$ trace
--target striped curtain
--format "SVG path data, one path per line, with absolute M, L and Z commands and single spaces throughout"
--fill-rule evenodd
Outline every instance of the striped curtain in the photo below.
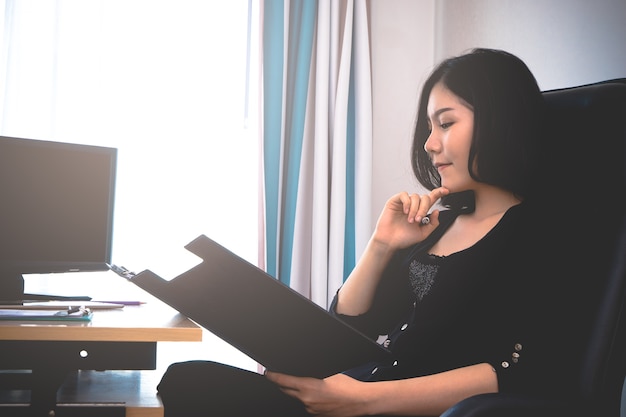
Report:
M 261 261 L 267 272 L 323 307 L 327 307 L 335 293 L 353 268 L 371 233 L 371 183 L 372 117 L 368 14 L 368 0 L 264 0 L 262 14 L 262 67 L 263 91 L 262 164 L 262 184 Z

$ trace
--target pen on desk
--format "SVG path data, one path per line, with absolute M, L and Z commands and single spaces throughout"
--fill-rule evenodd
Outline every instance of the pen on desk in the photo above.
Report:
M 91 310 L 82 306 L 70 306 L 65 313 L 67 316 L 76 315 L 76 313 L 81 313 L 78 315 L 84 316 L 88 316 L 91 314 Z M 64 312 L 59 312 L 61 313 L 57 313 L 57 314 L 61 314 Z
M 67 315 L 70 315 L 78 312 L 82 310 L 82 307 L 76 306 L 70 306 L 67 311 Z

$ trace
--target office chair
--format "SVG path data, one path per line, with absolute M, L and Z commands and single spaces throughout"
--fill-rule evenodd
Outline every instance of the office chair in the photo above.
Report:
M 626 317 L 625 313 L 626 281 L 626 78 L 543 92 L 548 105 L 547 134 L 542 152 L 544 159 L 542 172 L 550 172 L 550 178 L 542 178 L 543 191 L 539 193 L 547 209 L 558 207 L 559 218 L 551 218 L 550 222 L 556 222 L 559 239 L 570 244 L 569 248 L 576 252 L 564 257 L 572 266 L 568 272 L 572 285 L 583 283 L 591 294 L 598 294 L 580 301 L 581 316 L 589 318 L 588 324 L 576 322 L 571 325 L 583 341 L 579 363 L 571 363 L 575 377 L 572 392 L 565 399 L 500 393 L 479 395 L 463 400 L 443 413 L 441 417 L 617 417 L 626 401 L 621 399 L 626 372 Z M 563 350 L 569 349 L 568 342 L 564 341 Z M 587 220 L 589 227 L 579 227 Z

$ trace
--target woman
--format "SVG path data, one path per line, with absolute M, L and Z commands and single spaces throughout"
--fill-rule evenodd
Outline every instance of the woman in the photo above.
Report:
M 460 400 L 476 394 L 503 391 L 520 392 L 544 390 L 541 380 L 551 384 L 561 374 L 545 369 L 554 347 L 549 341 L 549 326 L 541 319 L 549 305 L 536 294 L 542 276 L 528 260 L 541 247 L 531 242 L 537 226 L 531 195 L 544 112 L 543 98 L 532 74 L 521 60 L 505 51 L 479 49 L 444 61 L 433 71 L 422 89 L 412 151 L 413 170 L 418 180 L 429 192 L 422 194 L 401 192 L 388 199 L 360 262 L 337 293 L 330 312 L 387 346 L 395 356 L 389 363 L 370 363 L 321 380 L 280 374 L 267 370 L 265 377 L 206 362 L 178 364 L 169 368 L 159 388 L 167 415 L 189 415 L 181 404 L 201 415 L 295 416 L 308 414 L 341 417 L 371 415 L 438 415 Z M 194 381 L 184 400 L 171 392 L 185 377 Z

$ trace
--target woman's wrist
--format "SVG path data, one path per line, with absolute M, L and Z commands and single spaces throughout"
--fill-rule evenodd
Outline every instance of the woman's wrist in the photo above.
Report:
M 365 252 L 371 256 L 379 262 L 383 262 L 386 264 L 393 256 L 398 249 L 389 244 L 389 243 L 379 239 L 378 240 L 374 234 L 368 243 L 366 247 Z

